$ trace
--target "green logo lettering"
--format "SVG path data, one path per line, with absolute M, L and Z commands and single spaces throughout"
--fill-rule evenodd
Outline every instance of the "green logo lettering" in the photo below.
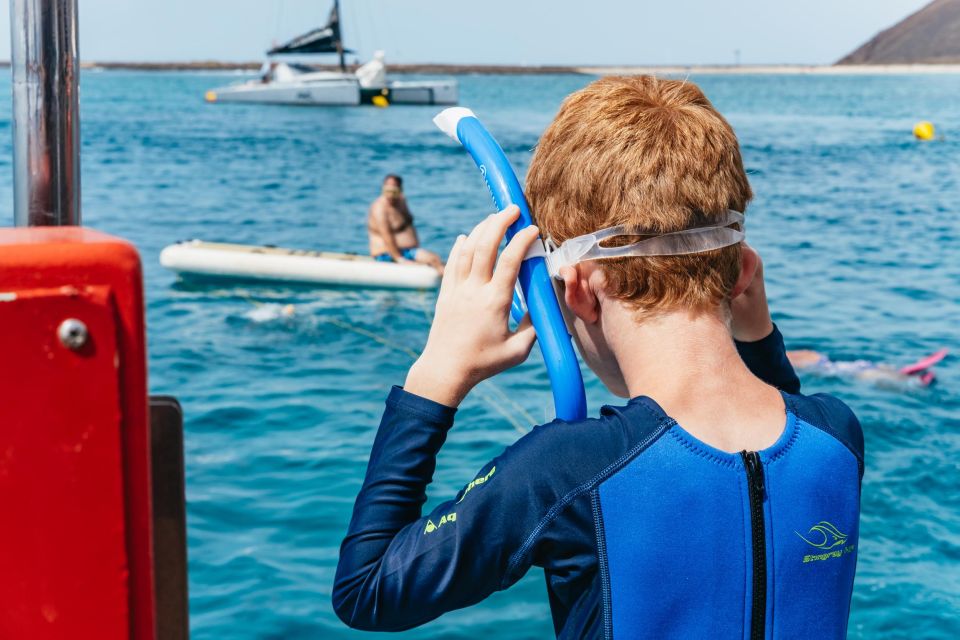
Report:
M 835 558 L 840 558 L 853 552 L 857 548 L 855 544 L 846 545 L 849 535 L 842 532 L 834 525 L 827 521 L 821 521 L 809 529 L 806 536 L 795 531 L 796 535 L 812 547 L 826 552 L 818 554 L 808 554 L 803 557 L 803 562 L 807 563 L 827 560 Z
M 800 538 L 812 546 L 819 549 L 832 549 L 845 544 L 849 536 L 839 531 L 838 527 L 827 521 L 821 521 L 809 529 L 807 534 L 809 538 L 804 536 L 798 532 L 795 532 Z
M 436 525 L 432 520 L 428 519 L 424 530 L 424 535 L 432 533 L 438 529 L 449 523 L 452 523 L 456 521 L 456 512 L 452 512 L 442 516 L 438 523 Z
M 494 465 L 485 476 L 477 477 L 469 483 L 463 492 L 457 503 L 461 502 L 472 489 L 490 480 L 497 468 Z

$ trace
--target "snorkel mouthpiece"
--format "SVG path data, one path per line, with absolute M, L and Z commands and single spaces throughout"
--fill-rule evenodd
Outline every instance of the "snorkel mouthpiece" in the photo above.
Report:
M 457 126 L 462 119 L 469 117 L 476 118 L 474 112 L 468 108 L 460 107 L 452 107 L 442 111 L 433 118 L 434 124 L 442 131 L 453 140 L 459 144 L 460 140 L 457 133 Z
M 586 418 L 586 401 L 582 377 L 570 335 L 567 331 L 544 256 L 540 255 L 523 261 L 518 281 L 535 330 L 551 384 L 557 418 L 570 421 Z M 469 108 L 455 107 L 444 110 L 434 118 L 434 123 L 445 133 L 465 148 L 481 171 L 496 206 L 500 211 L 514 204 L 520 209 L 519 219 L 506 231 L 508 241 L 520 230 L 534 223 L 520 184 L 501 147 Z M 534 243 L 539 245 L 542 253 L 542 243 Z

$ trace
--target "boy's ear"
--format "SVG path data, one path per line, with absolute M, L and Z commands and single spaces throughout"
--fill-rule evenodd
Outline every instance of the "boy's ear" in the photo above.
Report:
M 758 254 L 751 248 L 744 244 L 741 251 L 741 267 L 740 274 L 731 292 L 730 299 L 736 298 L 744 292 L 752 282 L 757 270 L 759 263 Z
M 590 286 L 588 274 L 582 272 L 579 266 L 567 266 L 560 269 L 560 275 L 564 283 L 564 300 L 569 310 L 586 324 L 593 324 L 599 319 L 599 302 L 594 292 Z

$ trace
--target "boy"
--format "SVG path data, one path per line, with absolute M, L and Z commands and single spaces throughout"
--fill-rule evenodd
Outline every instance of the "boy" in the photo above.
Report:
M 859 424 L 842 402 L 827 396 L 803 397 L 768 309 L 757 253 L 739 243 L 690 255 L 593 260 L 561 267 L 558 293 L 582 358 L 614 394 L 632 399 L 622 407 L 602 407 L 599 417 L 575 423 L 558 421 L 535 428 L 482 469 L 454 500 L 421 517 L 425 491 L 457 405 L 475 384 L 526 359 L 534 338 L 527 321 L 511 334 L 507 322 L 513 283 L 526 250 L 539 232 L 533 227 L 518 233 L 496 262 L 497 246 L 518 211 L 510 209 L 487 219 L 452 248 L 427 345 L 401 388 L 392 390 L 341 554 L 333 596 L 336 612 L 347 624 L 361 629 L 396 630 L 415 626 L 513 585 L 532 566 L 544 567 L 556 634 L 560 638 L 844 638 L 855 569 L 863 447 Z M 751 196 L 734 132 L 694 84 L 647 77 L 605 78 L 570 96 L 542 138 L 528 172 L 527 191 L 541 234 L 556 242 L 623 224 L 649 237 L 706 226 L 726 226 L 731 210 L 742 212 Z

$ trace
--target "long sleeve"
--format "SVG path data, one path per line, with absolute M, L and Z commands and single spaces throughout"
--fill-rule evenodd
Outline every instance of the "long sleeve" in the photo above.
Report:
M 530 468 L 525 464 L 509 464 L 511 449 L 483 467 L 479 474 L 453 499 L 421 517 L 427 487 L 435 470 L 435 458 L 453 421 L 455 410 L 394 388 L 387 399 L 386 408 L 373 447 L 364 483 L 357 498 L 348 531 L 343 542 L 333 590 L 333 605 L 339 617 L 351 627 L 370 630 L 400 630 L 423 624 L 447 611 L 471 605 L 518 580 L 531 564 L 511 562 L 511 556 L 521 548 L 548 506 L 549 496 L 535 496 L 526 480 Z
M 789 393 L 798 393 L 800 389 L 800 382 L 786 354 L 783 337 L 778 328 L 774 325 L 773 330 L 766 338 L 753 342 L 735 342 L 739 354 L 752 373 L 765 382 Z

